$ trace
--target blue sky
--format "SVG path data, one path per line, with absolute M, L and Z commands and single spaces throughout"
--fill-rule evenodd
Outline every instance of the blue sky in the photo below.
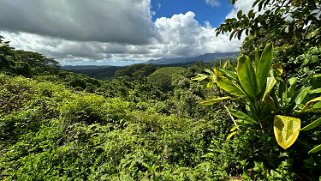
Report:
M 232 9 L 232 5 L 226 0 L 218 0 L 218 5 L 214 6 L 207 4 L 205 0 L 152 0 L 152 9 L 155 13 L 153 17 L 154 22 L 158 18 L 163 17 L 167 17 L 167 18 L 171 17 L 175 14 L 184 14 L 190 10 L 196 14 L 195 18 L 200 24 L 204 24 L 207 20 L 211 25 L 216 27 L 220 25 L 224 21 L 226 16 Z
M 52 1 L 46 0 L 30 0 L 26 1 L 16 0 L 0 0 L 0 34 L 10 41 L 12 46 L 18 49 L 38 52 L 55 59 L 63 65 L 121 65 L 144 62 L 152 59 L 186 57 L 196 56 L 207 53 L 224 52 L 238 52 L 242 41 L 238 40 L 229 41 L 229 33 L 216 36 L 216 28 L 228 17 L 235 17 L 238 10 L 248 11 L 254 0 L 240 0 L 232 7 L 228 0 L 89 0 L 56 0 Z

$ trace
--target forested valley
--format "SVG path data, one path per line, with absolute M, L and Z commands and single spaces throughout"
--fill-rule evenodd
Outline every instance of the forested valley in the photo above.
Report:
M 99 72 L 100 79 L 63 70 L 57 61 L 35 52 L 17 50 L 0 35 L 0 180 L 205 180 L 321 180 L 321 41 L 320 1 L 314 0 L 301 1 L 267 0 L 256 0 L 254 5 L 257 9 L 245 14 L 239 10 L 237 18 L 228 19 L 217 29 L 217 33 L 231 33 L 231 39 L 245 36 L 239 56 L 235 59 L 222 59 L 207 63 L 197 62 L 189 65 L 161 66 L 150 64 L 140 64 L 119 68 L 112 75 L 108 72 Z

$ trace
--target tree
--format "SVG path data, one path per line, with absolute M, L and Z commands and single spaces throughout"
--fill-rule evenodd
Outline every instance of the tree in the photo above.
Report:
M 237 18 L 226 19 L 224 23 L 217 29 L 217 34 L 231 32 L 230 39 L 235 38 L 240 39 L 243 34 L 247 35 L 242 46 L 242 52 L 253 57 L 254 55 L 254 50 L 257 46 L 261 51 L 265 44 L 270 41 L 274 43 L 276 48 L 276 61 L 283 62 L 287 62 L 291 58 L 295 58 L 308 50 L 309 48 L 321 45 L 321 22 L 320 18 L 321 8 L 321 4 L 319 0 L 255 0 L 250 11 L 246 14 L 240 10 L 237 14 Z M 294 65 L 289 62 L 284 68 L 286 72 L 290 73 Z M 232 4 L 235 4 L 237 0 L 232 0 Z
M 53 59 L 52 58 L 48 58 L 39 53 L 29 51 L 17 50 L 9 46 L 9 41 L 4 41 L 4 37 L 0 35 L 0 65 L 1 65 L 0 69 L 2 69 L 7 72 L 11 72 L 10 73 L 22 75 L 30 77 L 30 76 L 39 74 L 44 73 L 57 73 L 59 70 L 59 63 Z

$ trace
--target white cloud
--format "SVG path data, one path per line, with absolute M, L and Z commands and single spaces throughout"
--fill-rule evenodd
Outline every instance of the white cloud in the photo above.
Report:
M 0 30 L 4 30 L 12 32 L 25 32 L 77 41 L 88 41 L 111 42 L 122 43 L 143 44 L 148 42 L 150 38 L 154 36 L 150 8 L 150 0 L 79 0 L 75 1 L 71 0 L 30 0 L 26 1 L 16 0 L 0 0 Z
M 37 2 L 39 3 L 38 9 L 33 7 L 35 12 L 31 12 L 28 8 L 19 7 L 14 5 L 20 0 L 0 1 L 0 35 L 11 41 L 11 45 L 19 49 L 35 51 L 42 53 L 49 57 L 55 58 L 63 64 L 115 64 L 119 63 L 124 64 L 146 61 L 150 59 L 190 56 L 194 56 L 206 53 L 221 52 L 233 52 L 238 51 L 242 41 L 236 40 L 229 41 L 229 34 L 224 34 L 216 37 L 215 27 L 212 27 L 208 22 L 202 25 L 195 19 L 195 13 L 189 12 L 182 14 L 176 14 L 169 18 L 162 17 L 157 19 L 153 23 L 151 20 L 150 0 L 99 0 L 90 1 L 77 0 L 82 2 L 71 4 L 77 1 L 58 0 L 54 1 L 36 0 L 29 0 L 30 4 Z M 1 17 L 9 11 L 3 12 L 4 7 L 18 8 L 14 11 L 17 15 L 7 16 L 8 21 Z M 57 20 L 55 18 L 64 16 L 64 18 Z M 63 9 L 56 12 L 58 7 Z M 83 29 L 77 30 L 81 25 Z M 40 17 L 35 17 L 37 13 Z M 70 24 L 65 22 L 75 22 Z M 45 26 L 43 28 L 39 27 L 41 25 Z M 50 2 L 52 6 L 48 6 Z
M 205 0 L 206 3 L 211 6 L 216 7 L 214 6 L 219 6 L 220 2 L 219 4 L 219 0 Z
M 255 0 L 238 0 L 234 5 L 232 10 L 230 11 L 226 17 L 227 18 L 235 18 L 237 17 L 237 13 L 240 9 L 241 10 L 244 12 L 242 13 L 248 13 L 252 8 L 252 4 L 253 4 Z
M 175 15 L 170 18 L 165 18 L 165 17 L 157 19 L 155 23 L 156 29 L 160 36 L 160 42 L 161 49 L 163 54 L 167 55 L 186 56 L 186 55 L 191 56 L 205 53 L 214 52 L 224 52 L 237 51 L 240 45 L 240 41 L 235 40 L 230 43 L 228 35 L 220 35 L 216 37 L 215 27 L 214 29 L 208 22 L 205 26 L 201 26 L 195 18 L 195 14 L 192 12 L 188 12 L 185 14 L 181 14 Z

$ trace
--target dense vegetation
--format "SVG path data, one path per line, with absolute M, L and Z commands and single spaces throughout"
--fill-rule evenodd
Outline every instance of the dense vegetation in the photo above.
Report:
M 258 0 L 254 2 L 262 7 L 270 5 L 270 9 L 257 14 L 252 11 L 246 15 L 239 11 L 237 19 L 228 20 L 219 28 L 218 32 L 232 31 L 232 36 L 241 36 L 240 32 L 246 31 L 248 35 L 242 47 L 242 53 L 237 60 L 225 61 L 212 68 L 208 64 L 198 63 L 185 67 L 157 67 L 153 65 L 135 65 L 115 70 L 114 79 L 100 80 L 83 75 L 61 70 L 57 62 L 34 52 L 15 50 L 0 36 L 0 180 L 7 180 L 243 180 L 319 180 L 321 176 L 321 110 L 321 76 L 320 15 L 313 14 L 320 9 L 320 2 L 312 0 L 305 1 Z M 312 20 L 302 28 L 299 20 Z M 284 19 L 284 11 L 293 18 Z M 284 27 L 290 26 L 287 31 L 281 31 Z M 288 39 L 295 35 L 294 39 Z

